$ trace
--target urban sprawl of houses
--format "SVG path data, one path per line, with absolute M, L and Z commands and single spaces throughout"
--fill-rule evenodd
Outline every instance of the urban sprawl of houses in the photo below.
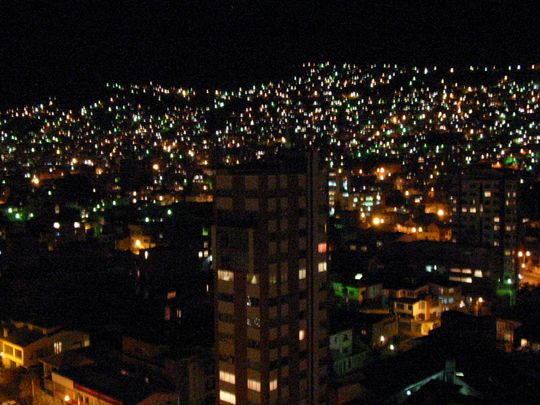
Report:
M 538 403 L 540 326 L 540 194 L 539 65 L 442 67 L 362 66 L 307 63 L 291 79 L 226 90 L 110 84 L 100 99 L 78 108 L 64 107 L 57 99 L 0 112 L 0 399 L 37 404 L 132 404 L 431 403 L 435 400 L 456 403 Z

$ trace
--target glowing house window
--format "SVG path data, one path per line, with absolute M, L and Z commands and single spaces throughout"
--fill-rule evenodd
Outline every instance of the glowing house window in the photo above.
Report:
M 235 394 L 224 390 L 220 390 L 219 397 L 221 401 L 226 402 L 232 404 L 236 404 L 236 399 Z
M 218 270 L 218 278 L 219 280 L 228 281 L 233 281 L 234 279 L 234 274 L 232 271 L 226 270 Z
M 318 272 L 326 272 L 327 270 L 327 263 L 325 262 L 321 262 L 319 263 L 318 264 Z
M 249 379 L 248 377 L 247 383 L 248 389 L 251 390 L 258 392 L 260 392 L 261 388 L 261 384 L 260 381 L 253 379 Z
M 234 384 L 235 384 L 235 374 L 233 373 L 221 370 L 219 372 L 219 377 L 220 381 L 223 381 L 227 383 Z
M 303 268 L 299 270 L 299 279 L 301 280 L 305 279 L 307 274 L 307 270 L 304 268 Z
M 57 354 L 58 354 L 62 352 L 62 342 L 55 342 L 54 345 L 54 353 Z

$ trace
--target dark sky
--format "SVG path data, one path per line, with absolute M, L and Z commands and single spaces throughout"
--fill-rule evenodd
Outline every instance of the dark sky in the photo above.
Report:
M 168 1 L 45 1 L 1 0 L 0 8 L 0 107 L 42 100 L 50 95 L 73 101 L 93 98 L 107 81 L 134 82 L 154 81 L 166 84 L 205 86 L 228 86 L 287 76 L 295 65 L 311 60 L 347 61 L 361 64 L 381 61 L 424 64 L 539 62 L 538 24 L 535 1 L 520 0 L 412 1 L 403 0 L 295 1 L 218 0 Z

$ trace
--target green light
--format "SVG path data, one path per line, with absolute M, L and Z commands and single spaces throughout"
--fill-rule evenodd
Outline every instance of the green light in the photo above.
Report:
M 144 221 L 147 223 L 151 222 L 150 221 L 150 218 L 149 217 L 145 217 Z
M 167 215 L 171 216 L 172 214 L 172 210 L 170 209 L 167 210 Z
M 209 236 L 209 229 L 205 227 L 203 227 L 202 230 L 202 236 Z

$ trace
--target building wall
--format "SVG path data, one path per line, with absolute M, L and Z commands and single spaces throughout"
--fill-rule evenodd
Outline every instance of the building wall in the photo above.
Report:
M 517 180 L 509 174 L 504 173 L 493 170 L 480 172 L 476 175 L 468 175 L 460 177 L 454 184 L 451 197 L 452 203 L 452 209 L 453 239 L 457 242 L 480 246 L 490 246 L 498 249 L 502 263 L 502 267 L 498 276 L 506 280 L 510 278 L 514 284 L 517 280 L 517 275 L 515 271 L 515 257 L 519 234 L 517 212 Z
M 62 331 L 55 334 L 43 337 L 36 341 L 24 347 L 19 346 L 14 344 L 9 341 L 9 337 L 0 340 L 0 352 L 2 352 L 2 362 L 5 367 L 29 367 L 39 364 L 39 359 L 50 355 L 66 351 L 89 346 L 90 342 L 88 335 L 82 332 L 76 331 Z
M 88 405 L 123 405 L 122 400 L 115 399 L 86 387 L 79 385 L 74 381 L 60 374 L 53 372 L 52 375 L 54 404 L 59 404 L 78 403 Z
M 217 403 L 247 404 L 252 403 L 324 403 L 327 349 L 326 318 L 326 293 L 325 186 L 316 161 L 312 167 L 306 167 L 302 170 L 246 171 L 225 170 L 217 172 L 215 204 L 216 225 L 213 230 L 213 254 L 215 269 L 216 346 L 218 357 L 217 374 L 218 378 Z

